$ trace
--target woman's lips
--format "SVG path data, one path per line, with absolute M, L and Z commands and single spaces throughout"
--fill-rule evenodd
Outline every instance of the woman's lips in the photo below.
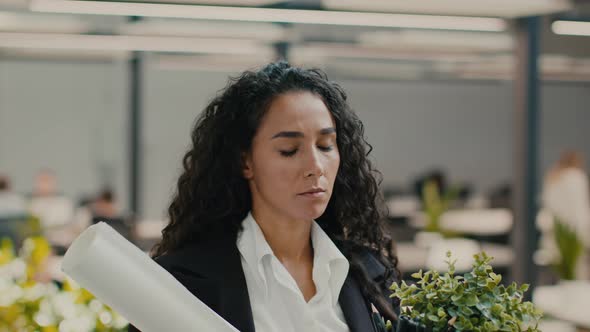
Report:
M 325 191 L 321 190 L 315 190 L 311 191 L 299 194 L 299 196 L 310 198 L 318 198 L 323 197 L 326 193 Z

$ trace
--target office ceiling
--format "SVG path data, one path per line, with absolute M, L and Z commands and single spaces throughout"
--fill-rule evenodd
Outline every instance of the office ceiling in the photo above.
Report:
M 514 42 L 509 28 L 506 32 L 479 32 L 421 29 L 269 23 L 161 18 L 146 18 L 134 22 L 123 16 L 55 14 L 30 12 L 28 0 L 1 0 L 0 5 L 0 56 L 17 57 L 68 57 L 118 59 L 126 55 L 125 45 L 137 45 L 137 49 L 161 53 L 152 57 L 166 68 L 236 68 L 270 60 L 276 43 L 288 43 L 290 59 L 294 62 L 331 68 L 345 76 L 361 75 L 368 78 L 387 79 L 451 79 L 455 78 L 498 79 L 511 79 Z M 389 13 L 497 17 L 506 18 L 509 23 L 516 17 L 534 15 L 545 16 L 542 33 L 543 66 L 546 78 L 553 79 L 590 80 L 590 37 L 557 36 L 549 29 L 552 18 L 564 16 L 590 17 L 590 1 L 546 0 L 424 0 L 418 1 L 396 0 L 301 0 L 280 2 L 264 0 L 131 0 L 127 2 L 142 2 L 191 5 L 246 6 L 297 9 L 321 9 L 338 11 L 385 12 Z M 68 49 L 67 35 L 106 35 L 105 42 L 114 49 L 101 51 L 91 48 L 93 41 L 83 41 L 90 45 L 87 49 Z M 60 48 L 45 42 L 43 50 L 30 46 L 44 39 L 51 40 L 51 34 L 63 42 Z M 232 57 L 230 43 L 240 41 L 243 49 L 252 50 Z M 208 40 L 212 41 L 204 53 L 197 47 L 182 47 L 193 43 L 204 45 Z M 160 47 L 145 46 L 148 37 L 154 39 Z M 119 35 L 128 39 L 116 39 Z M 170 44 L 169 52 L 164 48 Z

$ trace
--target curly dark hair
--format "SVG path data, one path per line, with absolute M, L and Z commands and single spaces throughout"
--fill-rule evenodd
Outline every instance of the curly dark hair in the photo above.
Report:
M 347 95 L 341 87 L 332 81 L 320 70 L 294 67 L 285 62 L 276 62 L 268 65 L 258 71 L 246 71 L 238 77 L 230 79 L 229 83 L 209 104 L 197 119 L 191 134 L 192 146 L 183 159 L 183 172 L 177 181 L 177 191 L 168 210 L 170 221 L 162 232 L 164 239 L 152 249 L 152 256 L 157 257 L 180 248 L 192 241 L 197 241 L 215 231 L 230 232 L 236 236 L 241 229 L 241 223 L 251 209 L 251 196 L 247 181 L 243 176 L 243 155 L 248 152 L 262 118 L 273 100 L 278 96 L 287 92 L 304 91 L 310 92 L 320 97 L 332 115 L 336 124 L 337 142 L 341 160 L 330 201 L 323 215 L 316 220 L 324 230 L 341 248 L 344 254 L 350 261 L 351 271 L 360 282 L 361 289 L 371 302 L 378 306 L 384 315 L 394 320 L 396 316 L 383 291 L 400 275 L 397 266 L 397 258 L 393 251 L 391 238 L 385 234 L 382 227 L 385 211 L 379 188 L 381 176 L 367 157 L 373 148 L 365 141 L 363 124 L 347 103 Z M 386 268 L 386 273 L 377 281 L 371 280 L 368 272 L 361 263 L 362 255 L 370 251 Z

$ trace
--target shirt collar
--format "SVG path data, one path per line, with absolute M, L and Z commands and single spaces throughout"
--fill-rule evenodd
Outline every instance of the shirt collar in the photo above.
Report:
M 312 223 L 311 236 L 312 243 L 314 250 L 314 282 L 318 283 L 323 281 L 317 279 L 327 278 L 329 286 L 331 290 L 332 300 L 334 306 L 338 301 L 339 295 L 348 273 L 349 267 L 349 262 L 321 227 L 315 221 Z M 321 273 L 325 270 L 325 276 Z M 317 276 L 315 271 L 318 271 Z
M 274 254 L 267 242 L 262 231 L 250 212 L 248 214 L 242 223 L 242 231 L 239 235 L 237 241 L 237 246 L 246 263 L 253 271 L 257 271 L 256 275 L 261 287 L 264 289 L 266 295 L 268 290 L 263 265 L 263 259 L 268 256 L 269 258 Z
M 337 303 L 340 292 L 348 273 L 349 267 L 349 262 L 324 231 L 315 221 L 312 222 L 311 237 L 312 245 L 314 249 L 314 283 L 323 282 L 317 279 L 327 278 L 330 289 L 331 289 L 333 305 Z M 269 260 L 274 254 L 267 242 L 262 231 L 250 212 L 242 222 L 242 231 L 239 235 L 237 241 L 237 246 L 246 263 L 252 270 L 257 271 L 257 279 L 265 292 L 265 297 L 268 293 L 268 285 L 265 277 L 263 261 L 267 256 Z

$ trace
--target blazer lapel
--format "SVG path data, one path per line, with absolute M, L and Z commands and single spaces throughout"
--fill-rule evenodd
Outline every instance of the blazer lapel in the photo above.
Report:
M 351 332 L 367 332 L 374 331 L 374 327 L 369 312 L 368 304 L 362 295 L 357 281 L 349 274 L 344 283 L 339 296 L 339 302 L 347 323 Z
M 244 273 L 242 267 L 240 255 L 234 241 L 233 246 L 228 254 L 227 261 L 218 261 L 221 266 L 220 273 L 216 278 L 221 289 L 220 294 L 220 314 L 229 322 L 241 332 L 254 332 L 254 322 Z
M 246 283 L 241 263 L 241 257 L 234 238 L 226 235 L 222 236 L 213 236 L 208 239 L 192 245 L 179 252 L 171 254 L 168 258 L 162 257 L 160 264 L 172 273 L 190 291 L 213 309 L 217 313 L 241 332 L 254 332 L 254 322 Z

